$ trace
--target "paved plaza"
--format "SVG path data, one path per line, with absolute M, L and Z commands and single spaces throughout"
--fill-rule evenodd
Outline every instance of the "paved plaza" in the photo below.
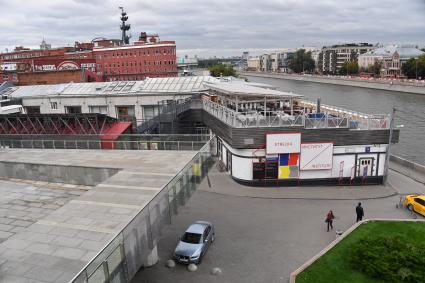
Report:
M 69 150 L 3 149 L 0 156 L 0 165 L 9 170 L 12 166 L 20 171 L 8 173 L 35 176 L 60 178 L 73 181 L 87 179 L 88 183 L 99 182 L 92 187 L 63 184 L 57 189 L 53 183 L 42 182 L 0 181 L 0 218 L 2 222 L 0 227 L 2 242 L 0 246 L 0 283 L 26 283 L 69 282 L 114 236 L 118 234 L 181 169 L 192 159 L 196 152 L 184 151 L 109 151 Z M 98 171 L 109 168 L 111 172 Z
M 160 282 L 240 282 L 248 283 L 277 282 L 288 282 L 290 273 L 329 244 L 335 237 L 335 231 L 327 232 L 324 219 L 331 208 L 336 216 L 333 229 L 347 230 L 355 221 L 355 207 L 359 198 L 364 206 L 366 218 L 393 218 L 398 219 L 413 218 L 407 210 L 395 208 L 399 198 L 398 193 L 403 194 L 414 192 L 425 193 L 425 186 L 394 171 L 390 171 L 389 186 L 349 187 L 325 188 L 321 187 L 303 188 L 249 188 L 238 185 L 227 176 L 213 171 L 210 174 L 211 187 L 204 181 L 200 190 L 195 193 L 167 228 L 159 245 L 160 261 L 156 266 L 139 271 L 132 283 L 145 282 L 153 283 Z M 188 225 L 197 220 L 205 220 L 213 222 L 216 227 L 216 240 L 208 251 L 197 272 L 188 272 L 185 266 L 179 265 L 172 269 L 165 267 L 164 262 L 171 257 L 178 240 Z M 222 274 L 217 276 L 209 274 L 214 266 L 222 269 Z M 345 195 L 344 199 L 337 199 L 341 194 Z M 294 191 L 298 192 L 298 198 L 294 197 Z M 310 190 L 310 196 L 306 190 Z
M 90 187 L 65 184 L 41 182 L 22 180 L 0 180 L 0 243 L 4 241 L 15 234 L 23 231 L 29 226 L 58 209 L 73 199 L 81 195 L 90 189 Z

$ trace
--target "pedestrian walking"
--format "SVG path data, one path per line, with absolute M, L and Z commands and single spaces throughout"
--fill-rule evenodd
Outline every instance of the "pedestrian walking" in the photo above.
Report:
M 357 217 L 356 222 L 362 221 L 362 219 L 364 215 L 364 211 L 362 205 L 361 207 L 361 203 L 360 201 L 356 207 L 356 213 Z
M 330 210 L 327 215 L 325 221 L 327 224 L 327 232 L 329 232 L 329 228 L 333 229 L 333 220 L 335 217 L 332 211 L 333 210 Z

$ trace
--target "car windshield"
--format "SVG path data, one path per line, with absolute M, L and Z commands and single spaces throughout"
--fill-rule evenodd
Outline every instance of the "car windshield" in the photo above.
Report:
M 186 232 L 181 239 L 182 243 L 183 242 L 194 244 L 199 244 L 201 239 L 201 234 L 192 233 Z

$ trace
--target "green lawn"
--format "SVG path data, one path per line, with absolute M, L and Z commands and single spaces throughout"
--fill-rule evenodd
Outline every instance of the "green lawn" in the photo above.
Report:
M 404 222 L 376 221 L 361 225 L 341 242 L 297 276 L 296 283 L 329 283 L 334 282 L 353 283 L 384 282 L 384 281 L 372 279 L 358 271 L 352 269 L 351 263 L 348 260 L 351 256 L 353 248 L 363 238 L 368 235 L 378 235 L 399 236 L 405 241 L 413 245 L 423 245 L 425 240 L 425 223 Z

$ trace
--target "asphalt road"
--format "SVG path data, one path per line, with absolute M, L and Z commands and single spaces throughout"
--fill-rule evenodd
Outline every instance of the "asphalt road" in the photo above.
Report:
M 264 199 L 236 196 L 227 196 L 204 191 L 197 191 L 180 211 L 179 215 L 174 217 L 171 225 L 167 227 L 158 246 L 160 259 L 159 263 L 152 267 L 140 270 L 132 282 L 162 282 L 231 282 L 235 283 L 278 282 L 288 282 L 290 273 L 329 244 L 335 237 L 334 231 L 326 232 L 326 224 L 324 220 L 328 211 L 332 209 L 337 217 L 334 224 L 335 228 L 345 230 L 355 222 L 355 207 L 358 201 L 352 200 L 312 200 Z M 197 271 L 189 273 L 185 266 L 179 265 L 171 269 L 165 267 L 165 261 L 171 257 L 179 236 L 183 233 L 187 226 L 197 220 L 205 220 L 213 222 L 216 227 L 216 240 L 208 251 Z M 366 218 L 411 218 L 408 212 L 394 207 L 398 200 L 398 196 L 362 201 Z M 215 267 L 222 269 L 222 274 L 217 276 L 211 275 L 210 270 Z

